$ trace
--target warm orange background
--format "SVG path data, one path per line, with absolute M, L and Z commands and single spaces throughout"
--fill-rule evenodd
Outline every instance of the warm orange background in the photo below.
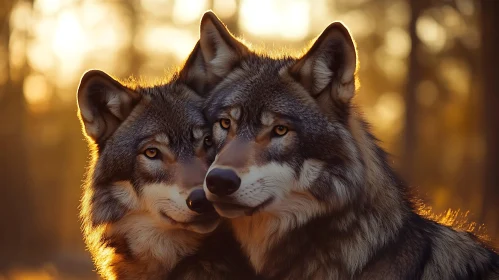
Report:
M 235 34 L 256 46 L 263 46 L 275 52 L 296 52 L 301 50 L 332 21 L 341 20 L 350 28 L 358 44 L 361 65 L 360 78 L 362 86 L 357 100 L 383 146 L 392 156 L 392 162 L 436 214 L 451 208 L 468 214 L 470 220 L 486 224 L 494 240 L 499 245 L 498 186 L 485 176 L 499 156 L 488 139 L 491 133 L 497 135 L 498 125 L 486 113 L 486 95 L 499 93 L 486 91 L 481 61 L 484 54 L 482 21 L 488 17 L 476 0 L 221 0 L 147 0 L 125 1 L 55 0 L 9 1 L 3 0 L 0 5 L 0 205 L 0 279 L 96 279 L 79 230 L 78 206 L 88 153 L 76 114 L 75 95 L 79 79 L 86 69 L 97 68 L 122 78 L 132 75 L 155 79 L 179 64 L 187 57 L 198 37 L 198 24 L 203 11 L 213 9 Z

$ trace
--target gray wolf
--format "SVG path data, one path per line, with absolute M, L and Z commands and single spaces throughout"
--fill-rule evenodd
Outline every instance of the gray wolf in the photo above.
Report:
M 100 274 L 107 279 L 251 279 L 252 270 L 227 226 L 220 225 L 220 218 L 206 199 L 202 186 L 207 169 L 214 156 L 210 129 L 202 113 L 203 98 L 188 86 L 191 66 L 188 59 L 187 66 L 166 81 L 156 85 L 142 85 L 132 80 L 121 82 L 98 70 L 92 70 L 85 73 L 81 79 L 77 95 L 79 117 L 90 147 L 92 159 L 90 163 L 81 206 L 81 215 L 85 240 Z M 197 46 L 192 55 L 197 56 Z
M 498 279 L 499 255 L 468 231 L 442 225 L 419 214 L 410 190 L 397 176 L 387 162 L 387 157 L 370 131 L 354 101 L 358 86 L 357 72 L 358 64 L 356 45 L 348 29 L 340 22 L 331 23 L 304 54 L 297 58 L 284 55 L 274 57 L 255 51 L 233 36 L 211 11 L 203 16 L 201 23 L 200 48 L 203 55 L 199 62 L 205 78 L 198 79 L 196 85 L 211 89 L 205 107 L 205 114 L 213 129 L 213 140 L 217 155 L 206 176 L 204 186 L 207 197 L 220 215 L 229 218 L 237 238 L 258 274 L 267 279 Z

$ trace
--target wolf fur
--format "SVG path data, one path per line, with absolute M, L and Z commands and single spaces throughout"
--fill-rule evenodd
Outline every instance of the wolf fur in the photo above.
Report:
M 193 85 L 211 90 L 205 106 L 205 114 L 212 127 L 217 154 L 205 180 L 204 189 L 219 214 L 229 218 L 237 238 L 258 274 L 267 279 L 498 279 L 499 256 L 470 232 L 442 225 L 419 214 L 407 187 L 397 176 L 387 162 L 387 157 L 353 102 L 358 87 L 357 76 L 358 65 L 356 46 L 347 28 L 340 21 L 330 24 L 305 54 L 298 58 L 285 56 L 273 57 L 253 51 L 241 41 L 233 37 L 220 20 L 210 11 L 202 17 L 200 41 L 201 56 L 197 58 L 200 71 Z M 210 172 L 216 169 L 232 170 L 240 180 L 239 188 L 231 194 L 212 194 L 207 184 Z
M 220 225 L 220 218 L 215 212 L 197 213 L 187 208 L 186 199 L 191 191 L 202 188 L 203 180 L 208 167 L 214 156 L 214 150 L 210 143 L 210 130 L 202 113 L 203 98 L 189 87 L 190 68 L 186 66 L 183 70 L 176 74 L 168 81 L 156 86 L 141 86 L 134 82 L 121 83 L 101 71 L 91 70 L 83 75 L 78 91 L 79 116 L 90 146 L 92 159 L 90 163 L 81 206 L 81 215 L 85 240 L 99 273 L 106 279 L 251 279 L 254 273 L 229 230 L 228 226 Z M 198 55 L 196 46 L 192 56 Z

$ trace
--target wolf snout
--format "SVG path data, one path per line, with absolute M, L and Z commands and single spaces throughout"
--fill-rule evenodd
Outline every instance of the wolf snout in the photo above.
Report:
M 218 196 L 225 196 L 229 195 L 233 193 L 239 189 L 241 183 L 241 179 L 236 173 L 236 172 L 230 169 L 214 168 L 216 169 L 211 170 L 206 177 L 206 186 L 210 192 Z
M 187 198 L 186 201 L 188 208 L 198 213 L 204 213 L 213 212 L 214 208 L 212 204 L 207 200 L 205 193 L 203 189 L 198 189 L 193 191 L 192 191 Z

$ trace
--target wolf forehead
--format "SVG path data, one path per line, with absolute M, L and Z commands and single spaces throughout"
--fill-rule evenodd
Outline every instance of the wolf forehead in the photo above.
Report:
M 137 149 L 141 148 L 145 143 L 152 142 L 160 142 L 168 147 L 176 156 L 181 157 L 194 155 L 196 143 L 200 141 L 203 136 L 207 135 L 209 131 L 208 124 L 202 113 L 203 99 L 197 95 L 184 85 L 167 84 L 165 85 L 146 87 L 138 87 L 133 89 L 142 96 L 141 100 L 121 126 L 120 126 L 106 145 L 105 149 L 101 152 L 101 156 L 115 156 L 123 157 L 128 159 L 136 154 Z
M 193 128 L 207 126 L 206 121 L 202 113 L 203 99 L 196 94 L 186 86 L 182 84 L 170 83 L 171 84 L 149 87 L 138 88 L 135 90 L 144 97 L 145 101 L 143 105 L 142 111 L 136 119 L 140 120 L 139 125 L 147 131 L 147 128 L 153 127 L 157 130 L 163 130 L 167 132 L 186 132 Z
M 230 73 L 211 93 L 206 100 L 204 111 L 208 120 L 212 122 L 217 120 L 221 111 L 227 111 L 234 108 L 242 109 L 242 113 L 251 115 L 257 117 L 261 120 L 268 112 L 283 116 L 292 116 L 296 117 L 310 115 L 317 106 L 313 100 L 300 85 L 293 80 L 290 76 L 285 74 L 285 71 L 297 60 L 290 57 L 285 57 L 278 59 L 274 59 L 263 55 L 251 54 L 251 56 L 241 62 L 240 66 Z
M 166 84 L 164 85 L 145 87 L 136 87 L 134 90 L 142 96 L 141 100 L 127 119 L 115 133 L 112 140 L 116 144 L 123 142 L 127 142 L 136 146 L 148 138 L 152 138 L 161 134 L 166 141 L 161 141 L 168 144 L 173 148 L 176 146 L 184 146 L 191 142 L 193 138 L 200 138 L 205 132 L 207 128 L 207 123 L 202 113 L 202 109 L 203 99 L 190 90 L 186 85 Z

